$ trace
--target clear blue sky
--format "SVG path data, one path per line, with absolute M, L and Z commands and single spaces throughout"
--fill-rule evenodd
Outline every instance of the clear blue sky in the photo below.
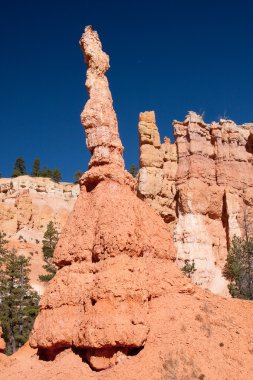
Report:
M 0 151 L 0 171 L 3 176 L 10 176 L 16 156 L 24 156 L 29 171 L 35 157 L 39 157 L 42 163 L 52 168 L 57 167 L 61 170 L 64 180 L 71 180 L 76 169 L 86 170 L 89 157 L 79 116 L 87 99 L 86 90 L 84 86 L 86 69 L 78 42 L 84 27 L 90 23 L 98 31 L 105 51 L 110 55 L 111 68 L 108 76 L 118 118 L 121 137 L 125 148 L 126 167 L 138 162 L 138 137 L 137 128 L 139 111 L 155 110 L 161 135 L 173 136 L 171 123 L 173 119 L 183 119 L 187 111 L 205 112 L 205 120 L 209 122 L 225 115 L 239 123 L 253 121 L 253 103 L 252 99 L 253 81 L 253 5 L 253 1 L 179 0 L 134 1 L 38 0 L 10 0 L 1 2 L 0 18 L 1 44 L 0 77 L 0 124 L 1 128 Z

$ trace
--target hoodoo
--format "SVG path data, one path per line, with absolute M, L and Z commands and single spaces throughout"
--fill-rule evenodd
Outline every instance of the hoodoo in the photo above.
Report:
M 134 348 L 142 348 L 145 344 L 150 327 L 147 319 L 150 294 L 148 287 L 147 259 L 174 260 L 175 250 L 170 237 L 169 229 L 162 219 L 147 205 L 137 198 L 134 192 L 134 179 L 124 168 L 124 162 L 122 156 L 123 149 L 119 135 L 116 115 L 112 105 L 112 99 L 105 73 L 109 66 L 109 56 L 103 52 L 97 33 L 89 26 L 85 30 L 80 42 L 88 67 L 86 84 L 90 97 L 80 117 L 85 128 L 87 145 L 92 154 L 89 169 L 80 180 L 81 192 L 56 248 L 54 260 L 60 269 L 49 286 L 41 302 L 41 311 L 36 321 L 30 341 L 31 345 L 39 349 L 42 357 L 52 358 L 61 350 L 69 347 L 82 350 L 82 354 L 92 368 L 99 369 L 107 367 L 116 362 L 118 356 L 127 355 Z

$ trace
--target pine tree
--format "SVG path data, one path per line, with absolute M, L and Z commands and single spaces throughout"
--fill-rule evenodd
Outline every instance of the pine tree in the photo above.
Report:
M 59 182 L 62 178 L 61 172 L 56 168 L 52 171 L 52 175 L 51 177 L 54 181 Z
M 82 173 L 83 174 L 81 170 L 77 170 L 74 174 L 74 177 L 73 175 L 75 183 L 78 183 L 81 177 L 82 177 Z
M 38 312 L 39 307 L 38 306 L 39 298 L 38 294 L 34 291 L 29 284 L 30 263 L 28 259 L 21 255 L 18 256 L 14 250 L 10 251 L 7 250 L 6 245 L 5 234 L 0 233 L 0 307 L 0 318 L 6 344 L 6 353 L 11 354 L 13 353 L 26 342 L 33 325 L 34 320 Z
M 27 174 L 25 162 L 23 158 L 22 157 L 18 157 L 15 162 L 12 175 L 13 178 L 16 177 L 20 176 L 25 175 Z
M 52 170 L 45 166 L 44 166 L 42 171 L 39 171 L 39 176 L 47 178 L 51 178 L 52 179 L 56 182 L 59 182 L 62 178 L 61 172 L 56 168 Z
M 138 170 L 136 165 L 132 164 L 129 169 L 129 173 L 134 177 L 136 177 L 138 173 Z
M 52 178 L 52 169 L 51 171 L 48 167 L 44 166 L 42 171 L 41 172 L 41 176 L 44 177 L 48 178 Z
M 35 158 L 32 169 L 31 176 L 36 177 L 42 176 L 41 175 L 40 164 L 40 160 L 37 158 L 36 160 Z
M 230 249 L 227 257 L 225 266 L 223 272 L 224 277 L 229 281 L 228 288 L 230 293 L 233 298 L 236 298 L 252 300 L 253 298 L 253 238 L 246 235 L 245 238 L 236 237 L 236 235 L 232 240 Z
M 43 244 L 42 248 L 45 264 L 43 267 L 47 273 L 47 274 L 39 276 L 39 279 L 44 282 L 50 281 L 54 276 L 57 270 L 56 266 L 54 265 L 52 260 L 54 251 L 59 238 L 58 236 L 58 232 L 54 226 L 53 222 L 51 221 L 47 224 L 47 229 L 44 235 L 44 238 L 42 242 Z

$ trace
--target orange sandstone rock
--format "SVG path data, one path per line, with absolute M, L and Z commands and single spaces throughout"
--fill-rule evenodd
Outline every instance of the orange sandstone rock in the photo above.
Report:
M 0 231 L 5 232 L 10 243 L 9 248 L 14 248 L 18 254 L 22 254 L 31 259 L 31 267 L 30 282 L 33 288 L 42 294 L 44 290 L 44 284 L 39 281 L 38 276 L 43 273 L 43 255 L 41 250 L 43 237 L 45 231 L 51 219 L 60 233 L 65 224 L 69 214 L 72 210 L 75 202 L 79 193 L 79 185 L 70 183 L 57 183 L 48 178 L 23 176 L 15 178 L 0 178 Z
M 134 349 L 141 349 L 145 344 L 150 328 L 148 317 L 150 299 L 161 292 L 159 281 L 160 270 L 164 270 L 164 263 L 175 259 L 175 250 L 170 235 L 169 228 L 154 210 L 137 198 L 133 190 L 135 183 L 133 177 L 125 171 L 122 155 L 123 149 L 118 133 L 118 127 L 107 80 L 104 74 L 109 66 L 108 56 L 103 52 L 97 34 L 91 27 L 87 27 L 81 41 L 82 46 L 88 66 L 86 83 L 90 97 L 81 116 L 82 122 L 85 127 L 87 145 L 93 154 L 88 170 L 80 180 L 81 189 L 80 194 L 55 250 L 54 261 L 60 269 L 49 285 L 41 302 L 41 309 L 34 326 L 30 341 L 32 347 L 38 348 L 41 356 L 51 358 L 60 350 L 70 348 L 80 350 L 91 367 L 99 370 L 115 364 Z
M 183 122 L 173 121 L 175 144 L 171 144 L 166 140 L 164 144 L 159 145 L 160 139 L 159 133 L 155 123 L 155 116 L 153 112 L 140 113 L 139 129 L 140 151 L 140 170 L 138 180 L 138 196 L 160 213 L 166 222 L 170 223 L 177 251 L 177 260 L 179 265 L 183 266 L 186 259 L 195 262 L 196 271 L 193 275 L 193 280 L 198 284 L 216 293 L 228 295 L 227 285 L 222 273 L 230 242 L 234 235 L 242 236 L 245 232 L 245 223 L 251 225 L 253 221 L 253 214 L 252 210 L 253 202 L 253 172 L 252 168 L 253 156 L 253 124 L 246 124 L 239 126 L 229 120 L 220 120 L 219 123 L 206 124 L 200 116 L 193 112 L 189 113 Z
M 145 257 L 155 257 L 173 259 L 175 258 L 175 251 L 170 238 L 169 228 L 154 211 L 137 198 L 129 186 L 123 185 L 113 181 L 106 180 L 99 183 L 91 192 L 87 192 L 85 186 L 82 186 L 80 194 L 73 211 L 70 216 L 68 222 L 63 230 L 61 238 L 55 250 L 54 261 L 59 267 L 73 262 L 82 261 L 95 262 L 122 254 L 126 254 L 130 256 Z
M 176 217 L 176 204 L 175 197 L 176 191 L 175 186 L 175 182 L 177 170 L 177 157 L 175 144 L 171 144 L 170 140 L 166 137 L 161 145 L 160 140 L 160 136 L 156 124 L 155 115 L 153 111 L 140 113 L 138 126 L 140 146 L 140 169 L 138 177 L 138 196 L 148 204 L 158 211 L 167 223 L 175 221 Z
M 89 167 L 108 164 L 120 166 L 118 168 L 123 168 L 124 164 L 122 156 L 123 147 L 119 137 L 117 120 L 113 105 L 112 97 L 109 88 L 108 81 L 105 74 L 109 68 L 109 56 L 102 50 L 102 46 L 98 36 L 97 32 L 93 30 L 91 26 L 87 26 L 84 33 L 81 38 L 80 45 L 84 53 L 85 61 L 88 66 L 87 73 L 86 82 L 89 98 L 81 115 L 81 120 L 86 132 L 86 144 L 92 155 Z

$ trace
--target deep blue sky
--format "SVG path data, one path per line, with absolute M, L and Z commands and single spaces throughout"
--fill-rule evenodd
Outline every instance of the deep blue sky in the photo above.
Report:
M 87 98 L 84 86 L 86 69 L 78 42 L 85 25 L 92 24 L 99 34 L 105 51 L 110 55 L 111 68 L 108 76 L 118 118 L 121 137 L 125 148 L 126 167 L 138 162 L 138 137 L 137 128 L 139 111 L 155 110 L 159 129 L 162 135 L 172 136 L 171 123 L 173 119 L 182 120 L 189 109 L 200 113 L 205 112 L 205 120 L 209 122 L 225 115 L 239 123 L 253 121 L 253 103 L 252 99 L 253 81 L 253 1 L 192 0 L 156 1 L 64 0 L 12 0 L 1 1 L 0 18 L 1 53 L 0 68 L 0 124 L 1 128 L 0 151 L 0 171 L 3 176 L 10 176 L 15 158 L 23 155 L 30 170 L 34 158 L 39 157 L 42 163 L 52 168 L 57 167 L 62 171 L 64 180 L 72 180 L 73 172 L 78 169 L 86 170 L 89 157 L 79 116 Z

